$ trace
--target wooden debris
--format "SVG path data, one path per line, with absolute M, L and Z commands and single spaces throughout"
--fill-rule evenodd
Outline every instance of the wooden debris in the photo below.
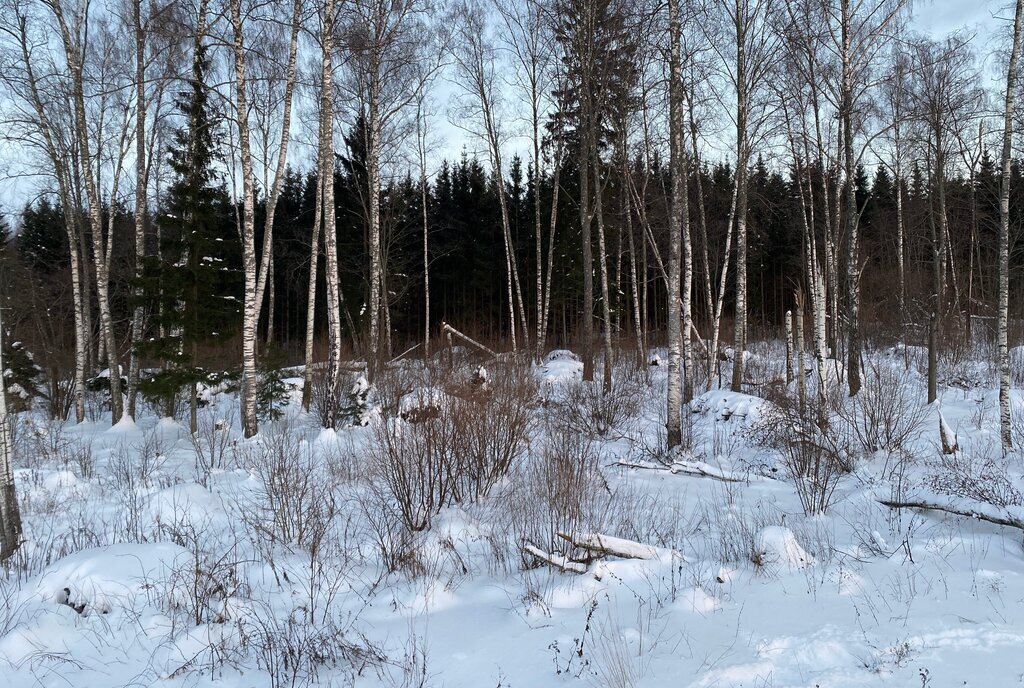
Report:
M 609 555 L 622 558 L 647 560 L 657 558 L 658 550 L 653 546 L 629 540 L 596 533 L 568 534 L 560 531 L 558 535 L 575 546 L 602 555 Z

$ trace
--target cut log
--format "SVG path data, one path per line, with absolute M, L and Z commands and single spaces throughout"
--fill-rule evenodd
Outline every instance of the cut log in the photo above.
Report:
M 546 552 L 528 543 L 522 544 L 522 550 L 539 560 L 564 572 L 580 574 L 586 573 L 588 569 L 587 565 L 581 562 L 572 561 L 563 555 Z
M 623 558 L 648 560 L 657 558 L 658 550 L 653 546 L 629 540 L 596 533 L 570 534 L 559 531 L 558 535 L 575 546 L 602 555 L 609 555 Z

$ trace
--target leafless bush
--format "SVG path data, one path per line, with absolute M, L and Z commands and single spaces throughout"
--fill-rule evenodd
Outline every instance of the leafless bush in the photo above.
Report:
M 871 454 L 879 450 L 898 451 L 920 435 L 929 413 L 928 407 L 921 402 L 921 394 L 908 371 L 895 369 L 888 364 L 874 362 L 866 369 L 861 392 L 838 406 L 838 414 L 851 428 L 858 443 L 866 454 Z
M 270 544 L 299 546 L 307 551 L 314 546 L 327 524 L 337 512 L 336 498 L 321 456 L 308 442 L 298 441 L 286 432 L 265 435 L 260 442 L 249 443 L 236 450 L 240 465 L 248 471 L 257 482 L 252 503 L 243 505 L 242 518 L 256 535 L 256 540 Z
M 37 469 L 47 465 L 54 466 L 65 466 L 70 462 L 69 453 L 71 442 L 64 432 L 64 421 L 54 420 L 39 420 L 29 419 L 23 422 L 23 426 L 16 434 L 15 448 L 18 452 L 18 463 L 26 468 Z
M 455 454 L 455 425 L 451 420 L 451 409 L 447 408 L 443 417 L 427 419 L 414 424 L 395 417 L 383 419 L 374 426 L 374 440 L 370 451 L 373 467 L 373 477 L 384 487 L 398 509 L 404 524 L 410 531 L 419 531 L 427 528 L 433 515 L 456 500 L 458 488 L 458 460 Z
M 68 419 L 74 406 L 76 383 L 73 377 L 61 378 L 59 372 L 55 370 L 49 376 L 48 392 L 46 396 L 48 417 L 52 421 L 64 422 Z
M 993 454 L 973 455 L 966 452 L 958 452 L 950 455 L 940 454 L 938 461 L 933 464 L 925 480 L 925 484 L 937 493 L 993 505 L 1001 508 L 1024 505 L 1024 498 L 1019 488 L 1011 478 L 1010 466 L 1006 460 Z
M 535 384 L 519 369 L 502 369 L 483 385 L 467 387 L 451 386 L 444 392 L 433 386 L 420 387 L 395 401 L 387 414 L 374 425 L 374 441 L 371 446 L 372 479 L 392 501 L 406 527 L 413 532 L 427 529 L 433 515 L 452 503 L 483 497 L 508 472 L 525 445 L 533 417 L 531 406 L 535 396 Z
M 518 368 L 501 368 L 488 379 L 486 388 L 469 399 L 457 399 L 450 410 L 453 416 L 456 458 L 461 462 L 459 498 L 479 498 L 489 493 L 493 486 L 508 473 L 514 461 L 521 453 L 533 423 L 533 406 L 536 399 L 536 384 L 526 371 Z
M 709 550 L 702 556 L 706 559 L 732 565 L 758 564 L 757 540 L 760 533 L 766 527 L 783 523 L 783 515 L 771 504 L 759 500 L 752 508 L 741 507 L 735 502 L 732 485 L 725 485 L 723 493 L 703 504 L 702 514 L 704 521 L 710 525 L 710 536 L 706 543 Z
M 314 371 L 312 375 L 312 387 L 310 399 L 310 408 L 322 427 L 335 427 L 340 411 L 340 390 L 337 384 L 333 384 L 328 375 L 325 367 Z
M 198 482 L 205 487 L 212 471 L 227 468 L 229 456 L 237 438 L 233 430 L 236 414 L 233 408 L 222 415 L 214 415 L 208 412 L 199 414 L 197 432 L 189 436 L 196 456 L 196 469 Z
M 242 619 L 239 625 L 242 649 L 253 652 L 260 668 L 268 672 L 271 688 L 293 688 L 319 683 L 321 670 L 330 669 L 333 673 L 345 668 L 351 679 L 370 668 L 382 666 L 388 658 L 375 646 L 353 630 L 352 623 L 342 623 L 332 616 L 322 623 L 314 624 L 308 622 L 301 610 L 296 609 L 284 619 L 278 618 L 272 605 L 257 605 L 255 612 Z
M 187 550 L 190 556 L 178 562 L 168 580 L 167 599 L 172 610 L 184 613 L 191 624 L 221 623 L 226 620 L 224 601 L 248 590 L 238 572 L 242 562 L 242 555 L 237 537 L 221 541 L 208 522 L 196 523 L 185 519 L 177 522 L 161 525 L 161 535 Z
M 601 532 L 614 497 L 600 469 L 598 456 L 591 438 L 585 434 L 555 431 L 552 427 L 539 450 L 518 473 L 513 488 L 503 495 L 507 517 L 514 525 L 514 531 L 525 541 L 549 552 L 561 551 L 572 557 L 586 557 L 586 553 L 575 548 L 558 536 L 558 532 Z M 534 561 L 523 561 L 528 565 L 534 565 Z
M 414 578 L 424 572 L 417 545 L 417 534 L 408 527 L 390 494 L 372 484 L 371 489 L 360 498 L 360 506 L 377 554 L 384 571 L 388 573 L 402 571 Z
M 850 443 L 840 424 L 826 424 L 822 428 L 800 413 L 794 401 L 772 407 L 754 430 L 753 436 L 759 444 L 778 451 L 789 473 L 794 480 L 801 506 L 806 514 L 825 513 L 830 505 L 839 479 L 854 468 L 850 460 Z
M 636 420 L 645 397 L 646 388 L 639 375 L 630 377 L 624 376 L 615 377 L 610 391 L 604 392 L 600 382 L 575 380 L 566 383 L 559 394 L 551 402 L 551 415 L 560 432 L 594 435 L 610 439 L 620 438 L 627 433 L 629 424 Z
M 645 645 L 644 640 L 651 641 L 641 635 L 637 648 L 632 647 L 629 637 L 630 633 L 622 627 L 620 620 L 614 613 L 607 613 L 597 621 L 595 631 L 590 640 L 593 647 L 592 658 L 592 666 L 596 685 L 602 688 L 635 688 L 642 685 L 649 666 L 650 648 Z M 642 622 L 637 629 L 629 629 L 638 634 L 650 629 Z
M 431 684 L 432 676 L 429 671 L 429 653 L 425 638 L 416 632 L 414 628 L 410 628 L 409 636 L 401 658 L 391 664 L 393 671 L 389 671 L 382 676 L 387 685 L 397 688 L 428 688 Z

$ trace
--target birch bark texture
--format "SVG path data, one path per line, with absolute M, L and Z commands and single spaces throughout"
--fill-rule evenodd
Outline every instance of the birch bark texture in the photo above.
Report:
M 683 400 L 683 387 L 681 375 L 682 353 L 682 340 L 680 304 L 680 271 L 682 220 L 681 214 L 684 208 L 684 185 L 682 176 L 684 148 L 681 48 L 681 21 L 679 0 L 668 0 L 670 45 L 668 76 L 669 80 L 670 132 L 670 164 L 672 180 L 671 209 L 669 224 L 669 253 L 667 263 L 667 279 L 668 323 L 667 445 L 670 452 L 681 445 L 681 412 Z
M 1012 421 L 1010 401 L 1010 369 L 1008 339 L 1009 275 L 1009 200 L 1012 159 L 1013 128 L 1018 80 L 1018 64 L 1021 45 L 1022 23 L 1024 19 L 1024 0 L 1017 0 L 1015 6 L 1012 46 L 1008 64 L 1004 108 L 1004 123 L 1002 139 L 1001 167 L 1002 171 L 999 204 L 1000 225 L 999 230 L 999 253 L 997 321 L 997 349 L 999 381 L 1000 435 L 1003 452 L 1012 450 Z
M 16 495 L 13 467 L 13 440 L 6 400 L 6 386 L 3 373 L 5 367 L 2 353 L 4 336 L 3 309 L 0 305 L 0 561 L 4 561 L 14 553 L 20 545 L 22 530 L 19 507 Z

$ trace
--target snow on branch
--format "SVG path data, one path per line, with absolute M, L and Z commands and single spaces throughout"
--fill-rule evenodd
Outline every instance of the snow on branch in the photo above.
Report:
M 573 561 L 563 555 L 555 553 L 549 553 L 539 548 L 528 543 L 522 543 L 522 550 L 539 560 L 564 572 L 581 574 L 585 573 L 588 569 L 587 565 L 581 562 Z
M 901 499 L 878 499 L 878 503 L 894 509 L 911 508 L 937 511 L 984 521 L 994 524 L 1024 530 L 1024 513 L 1020 508 L 1006 507 L 1001 507 L 971 500 L 961 501 L 947 501 L 935 496 L 930 495 L 925 497 L 917 497 Z
M 596 533 L 568 534 L 564 532 L 558 532 L 560 537 L 578 547 L 603 556 L 608 555 L 624 558 L 649 560 L 657 558 L 658 550 L 653 546 L 629 540 Z

